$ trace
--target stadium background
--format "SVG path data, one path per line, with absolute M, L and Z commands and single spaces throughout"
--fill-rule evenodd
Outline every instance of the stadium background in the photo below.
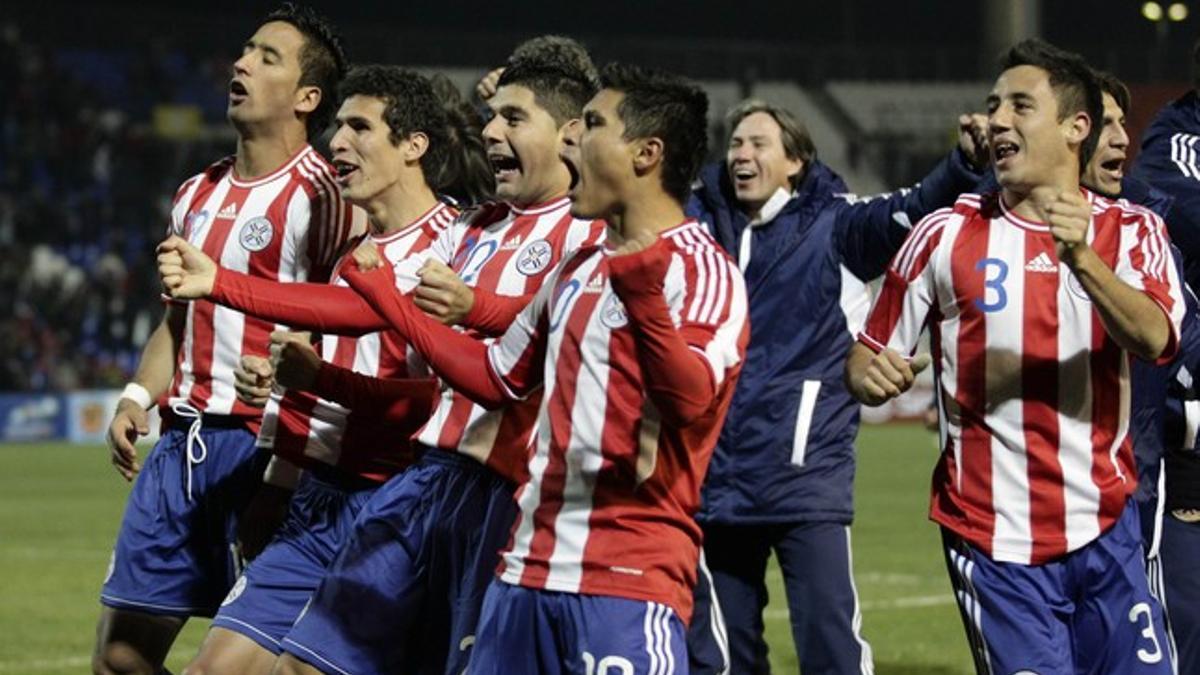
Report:
M 43 0 L 0 7 L 0 308 L 0 390 L 0 673 L 69 673 L 86 671 L 101 582 L 127 487 L 111 470 L 101 440 L 118 389 L 133 372 L 141 345 L 161 314 L 152 250 L 165 228 L 169 199 L 179 181 L 232 149 L 233 134 L 223 119 L 230 64 L 257 21 L 274 3 L 218 1 L 151 6 L 136 2 Z M 1000 49 L 1023 36 L 1041 35 L 1123 78 L 1134 92 L 1128 128 L 1135 143 L 1158 107 L 1191 87 L 1191 46 L 1200 33 L 1200 4 L 1164 2 L 1155 10 L 1136 0 L 1050 0 L 777 2 L 744 0 L 734 3 L 617 1 L 581 3 L 410 0 L 403 3 L 310 2 L 338 23 L 352 60 L 388 62 L 448 73 L 465 91 L 521 39 L 547 31 L 574 35 L 589 47 L 598 63 L 618 59 L 673 69 L 701 81 L 710 94 L 713 159 L 721 156 L 724 111 L 748 94 L 789 107 L 807 123 L 823 159 L 860 195 L 905 185 L 919 178 L 954 142 L 956 115 L 982 106 Z M 937 448 L 927 431 L 897 420 L 919 414 L 928 393 L 918 393 L 874 415 L 862 438 L 854 542 L 865 635 L 874 647 L 878 673 L 968 673 L 968 655 L 940 558 L 936 529 L 925 520 L 928 476 Z M 773 574 L 767 624 L 777 671 L 796 670 L 778 575 Z M 197 647 L 206 622 L 195 621 L 177 644 L 169 664 L 176 670 Z

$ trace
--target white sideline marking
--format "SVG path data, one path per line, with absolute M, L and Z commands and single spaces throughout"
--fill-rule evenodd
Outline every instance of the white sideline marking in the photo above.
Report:
M 85 666 L 91 664 L 91 657 L 76 656 L 56 659 L 38 659 L 22 661 L 0 661 L 0 672 L 21 672 L 40 671 Z
M 905 597 L 883 601 L 866 601 L 861 603 L 861 610 L 866 611 L 881 611 L 947 605 L 955 604 L 953 596 L 948 594 L 940 595 Z M 777 608 L 764 610 L 764 619 L 769 620 L 787 620 L 789 616 L 787 608 Z

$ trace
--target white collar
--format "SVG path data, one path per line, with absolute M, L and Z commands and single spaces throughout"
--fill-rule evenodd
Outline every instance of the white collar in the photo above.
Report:
M 774 219 L 782 210 L 787 203 L 795 196 L 795 192 L 789 192 L 780 186 L 763 205 L 760 209 L 758 215 L 750 220 L 748 224 L 751 227 L 762 225 Z

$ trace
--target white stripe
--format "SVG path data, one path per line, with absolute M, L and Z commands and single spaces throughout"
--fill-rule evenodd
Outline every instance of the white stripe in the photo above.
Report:
M 665 637 L 663 633 L 663 626 L 664 606 L 658 603 L 651 603 L 653 607 L 653 617 L 652 626 L 654 645 L 654 650 L 658 664 L 657 672 L 652 671 L 654 675 L 662 675 L 666 673 L 667 667 L 667 660 L 664 648 Z
M 664 611 L 663 615 L 664 649 L 666 656 L 666 668 L 663 675 L 674 675 L 675 671 L 675 660 L 672 645 L 672 639 L 671 620 L 673 617 L 673 611 L 670 607 L 664 606 Z
M 854 569 L 850 527 L 844 527 L 846 541 L 847 571 L 850 588 L 852 592 L 853 604 L 852 634 L 860 648 L 860 670 L 863 675 L 873 675 L 874 671 L 873 664 L 873 651 L 870 645 L 863 637 L 861 633 L 863 619 L 859 597 L 854 576 Z
M 334 664 L 328 661 L 311 649 L 301 644 L 290 638 L 285 637 L 283 642 L 296 648 L 320 662 L 320 664 L 333 670 L 342 675 L 353 675 L 347 671 L 343 670 Z
M 1159 462 L 1159 473 L 1156 488 L 1155 517 L 1151 543 L 1146 556 L 1148 561 L 1156 562 L 1159 556 L 1166 500 L 1165 489 L 1165 458 L 1161 458 Z
M 276 645 L 281 643 L 268 634 L 251 624 L 241 620 L 224 615 L 220 615 L 214 622 L 214 627 L 221 627 L 220 623 L 232 623 L 247 629 Z M 229 627 L 225 630 L 232 630 Z
M 1200 428 L 1200 401 L 1196 400 L 1184 400 L 1185 426 L 1185 436 L 1182 448 L 1188 450 L 1192 449 L 1195 445 L 1197 437 L 1197 433 Z
M 656 675 L 660 670 L 660 665 L 657 653 L 655 650 L 655 643 L 652 629 L 653 619 L 653 614 L 655 610 L 655 604 L 651 602 L 646 602 L 643 624 L 643 629 L 646 652 L 649 660 L 648 675 Z
M 995 516 L 992 537 L 992 549 L 995 559 L 1029 564 L 1033 533 L 1031 520 L 1028 457 L 1024 441 L 1023 369 L 1017 367 L 1024 347 L 1024 332 L 1013 324 L 1015 320 L 1025 320 L 1024 304 L 1026 273 L 1022 264 L 1028 257 L 1025 230 L 1010 225 L 1003 219 L 988 221 L 987 257 L 1006 261 L 1009 265 L 1007 276 L 1002 285 L 1008 304 L 1000 311 L 983 312 L 988 366 L 984 374 L 986 394 L 984 424 L 991 432 L 988 439 L 992 480 L 991 508 Z M 992 367 L 992 355 L 1016 355 L 1018 361 L 1010 367 Z M 999 291 L 985 287 L 983 302 L 999 303 Z M 997 268 L 989 264 L 986 270 L 988 280 L 997 278 Z
M 808 438 L 815 406 L 822 383 L 818 380 L 804 380 L 797 414 L 792 445 L 791 463 L 796 466 L 804 466 Z
M 709 589 L 710 603 L 710 623 L 712 630 L 712 639 L 716 644 L 723 660 L 723 666 L 717 675 L 730 675 L 730 660 L 727 630 L 725 624 L 716 588 L 707 564 L 704 550 L 701 547 L 698 569 Z

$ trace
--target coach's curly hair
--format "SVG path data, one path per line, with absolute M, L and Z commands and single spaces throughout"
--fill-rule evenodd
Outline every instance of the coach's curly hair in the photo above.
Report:
M 482 122 L 475 111 L 463 109 L 461 97 L 450 81 L 436 84 L 427 77 L 401 67 L 388 65 L 364 65 L 353 68 L 342 83 L 339 91 L 341 100 L 354 96 L 365 96 L 379 99 L 384 102 L 383 118 L 389 129 L 389 139 L 395 146 L 412 133 L 423 133 L 428 140 L 427 149 L 419 161 L 427 182 L 434 191 L 448 195 L 461 202 L 476 203 L 490 197 L 494 188 L 492 171 L 484 150 L 481 136 Z
M 1030 38 L 1017 43 L 1000 59 L 1001 72 L 1023 65 L 1029 65 L 1045 70 L 1057 102 L 1059 122 L 1078 112 L 1085 112 L 1091 121 L 1091 129 L 1080 150 L 1080 171 L 1084 170 L 1097 146 L 1103 123 L 1103 101 L 1101 88 L 1094 72 L 1080 55 L 1066 51 L 1038 38 Z
M 533 92 L 537 103 L 551 114 L 560 126 L 569 120 L 580 117 L 584 105 L 595 95 L 599 87 L 599 74 L 586 49 L 578 42 L 568 37 L 549 35 L 530 39 L 518 45 L 510 56 L 497 86 L 517 84 L 527 87 Z
M 664 190 L 683 205 L 690 195 L 690 188 L 706 155 L 708 98 L 704 91 L 681 77 L 661 71 L 613 62 L 604 68 L 601 78 L 602 88 L 623 92 L 624 98 L 618 106 L 618 113 L 625 127 L 623 138 L 629 140 L 654 137 L 660 139 L 664 146 L 661 176 Z
M 321 90 L 321 100 L 317 107 L 308 117 L 306 124 L 307 134 L 310 139 L 317 137 L 326 129 L 333 117 L 338 84 L 347 71 L 347 59 L 340 37 L 328 20 L 309 7 L 290 2 L 286 2 L 265 17 L 263 23 L 278 21 L 288 23 L 297 29 L 304 37 L 304 43 L 299 54 L 300 72 L 299 86 L 314 86 Z

